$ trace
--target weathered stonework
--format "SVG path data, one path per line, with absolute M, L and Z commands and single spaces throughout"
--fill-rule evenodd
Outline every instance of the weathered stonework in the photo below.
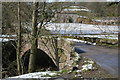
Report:
M 57 46 L 58 50 L 59 58 L 59 69 L 61 70 L 62 69 L 69 64 L 72 64 L 70 60 L 70 54 L 72 49 L 70 43 L 69 43 L 66 41 L 62 39 L 58 38 L 57 41 L 58 43 L 57 44 L 58 48 Z M 54 38 L 52 37 L 41 37 L 40 39 L 39 37 L 38 44 L 38 49 L 40 49 L 44 51 L 53 61 L 56 65 L 55 59 L 55 56 L 56 52 L 55 51 L 55 47 Z M 28 50 L 31 48 L 31 44 L 29 43 L 28 43 L 24 45 L 22 49 L 21 56 Z

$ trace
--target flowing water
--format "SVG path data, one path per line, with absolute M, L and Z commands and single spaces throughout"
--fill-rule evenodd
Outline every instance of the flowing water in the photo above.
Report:
M 118 49 L 102 48 L 104 47 L 98 46 L 89 45 L 82 43 L 75 43 L 75 51 L 77 51 L 77 52 L 85 54 L 87 57 L 93 60 L 104 69 L 113 75 L 113 77 L 118 77 Z

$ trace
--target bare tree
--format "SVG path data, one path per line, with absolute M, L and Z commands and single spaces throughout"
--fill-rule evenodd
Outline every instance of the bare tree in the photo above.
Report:
M 21 65 L 20 60 L 21 47 L 21 25 L 20 12 L 20 2 L 18 2 L 18 34 L 17 38 L 18 36 L 17 41 L 18 39 L 17 46 L 17 53 L 16 51 L 17 55 L 17 65 L 18 75 L 22 74 L 21 73 L 21 67 L 20 63 Z
M 33 72 L 35 69 L 35 56 L 37 52 L 37 17 L 38 13 L 37 9 L 38 5 L 38 2 L 33 2 L 33 8 L 32 21 L 32 44 L 30 54 L 29 63 L 29 67 L 28 71 L 31 72 Z

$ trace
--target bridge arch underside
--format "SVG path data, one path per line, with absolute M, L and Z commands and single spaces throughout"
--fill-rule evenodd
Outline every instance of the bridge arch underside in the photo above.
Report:
M 55 64 L 51 58 L 46 54 L 48 53 L 46 53 L 42 50 L 41 49 L 37 49 L 37 53 L 35 57 L 35 68 L 36 70 L 34 71 L 40 71 L 51 70 L 52 71 L 57 69 L 56 65 Z M 29 48 L 23 55 L 22 58 L 23 72 L 26 73 L 27 73 L 28 69 L 29 62 L 30 50 Z

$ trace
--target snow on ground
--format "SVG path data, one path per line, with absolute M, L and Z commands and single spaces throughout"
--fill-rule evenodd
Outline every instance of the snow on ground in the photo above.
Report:
M 71 6 L 69 7 L 79 8 L 81 6 Z
M 6 42 L 12 40 L 17 40 L 15 39 L 10 39 L 4 38 L 0 38 L 0 42 Z
M 86 8 L 87 7 L 79 6 L 71 6 L 67 9 L 68 8 L 62 10 L 65 11 L 85 11 L 89 12 L 92 11 Z
M 0 37 L 16 37 L 18 35 L 0 35 Z
M 50 30 L 54 35 L 54 33 L 65 34 L 89 34 L 87 35 L 80 35 L 78 36 L 89 37 L 94 37 L 101 38 L 114 39 L 118 39 L 118 35 L 116 33 L 118 33 L 118 26 L 114 26 L 102 25 L 97 25 L 87 24 L 73 23 L 49 23 L 46 28 L 46 29 Z M 104 33 L 109 33 L 107 34 L 111 33 L 115 33 L 116 34 L 110 35 L 88 35 L 91 34 L 103 34 Z
M 76 70 L 77 73 L 83 72 L 82 71 L 92 70 L 92 69 L 95 69 L 95 67 L 93 66 L 94 62 L 90 60 L 90 61 L 85 61 L 84 63 L 86 63 L 86 64 L 82 65 L 82 68 L 80 70 Z M 87 62 L 87 63 L 86 62 Z
M 89 60 L 88 61 L 84 61 L 83 65 L 84 64 L 82 67 L 81 71 L 87 70 L 85 71 L 90 70 L 94 69 L 93 65 L 94 63 L 94 61 L 90 60 Z
M 76 70 L 76 72 L 81 72 L 81 70 Z
M 102 25 L 96 25 L 88 24 L 74 23 L 51 23 L 47 24 L 48 27 L 46 29 L 50 30 L 55 33 L 68 34 L 94 34 L 109 33 L 114 33 L 118 32 L 118 26 L 114 26 Z
M 86 70 L 86 71 L 90 69 L 92 69 L 93 65 L 92 67 L 92 64 L 87 64 L 83 65 L 81 70 L 84 71 L 82 70 Z
M 62 11 L 85 11 L 90 12 L 90 10 L 86 9 L 65 9 Z
M 74 60 L 77 61 L 78 61 L 80 57 L 78 53 L 76 52 L 75 51 L 76 55 L 76 56 Z M 78 67 L 78 65 L 75 66 Z
M 94 62 L 92 61 L 84 61 L 85 64 L 86 62 L 92 64 L 94 64 Z
M 88 24 L 74 23 L 49 23 L 46 25 L 46 29 L 50 30 L 52 33 L 52 34 L 56 33 L 63 34 L 89 34 L 87 35 L 80 35 L 78 36 L 85 37 L 94 37 L 99 38 L 114 39 L 118 39 L 118 35 L 117 35 L 119 30 L 118 27 L 119 26 L 115 26 L 101 25 L 96 25 Z M 116 34 L 106 35 L 100 35 L 104 33 L 108 34 L 110 33 L 114 33 Z M 87 17 L 85 16 L 79 16 L 82 17 Z M 95 34 L 93 35 L 88 35 L 90 34 Z M 101 34 L 99 35 L 94 35 L 96 34 Z
M 48 75 L 53 76 L 57 74 L 57 73 L 49 71 L 45 71 L 47 72 L 37 72 L 25 74 L 18 76 L 12 77 L 8 77 L 8 79 L 15 78 L 39 78 L 43 79 L 46 78 L 44 79 L 48 78 L 52 78 L 50 77 L 42 77 L 44 76 L 48 74 Z
M 16 37 L 18 35 L 0 35 L 0 42 L 6 42 L 12 40 L 17 40 L 15 39 L 7 39 L 11 37 Z
M 66 41 L 71 42 L 78 42 L 90 44 L 92 45 L 96 45 L 96 43 L 93 43 L 86 41 L 75 39 L 68 38 L 64 38 Z
M 91 60 L 86 60 L 88 61 L 84 61 L 81 69 L 80 70 L 76 70 L 75 72 L 80 73 L 80 72 L 90 70 L 95 69 L 95 67 L 93 66 L 95 63 L 95 62 Z M 80 56 L 79 55 L 76 51 L 75 53 L 75 57 L 76 56 L 74 60 L 75 61 L 79 61 Z M 77 67 L 79 67 L 79 65 L 77 64 L 73 64 Z M 73 63 L 74 63 L 74 62 L 73 61 Z M 77 76 L 77 75 L 76 74 L 76 76 Z M 80 75 L 79 74 L 79 76 L 80 76 Z
M 110 34 L 106 35 L 79 35 L 77 36 L 84 37 L 89 37 L 96 38 L 100 38 L 113 39 L 117 39 L 118 41 L 118 35 L 113 35 L 115 34 L 111 35 L 113 34 L 108 35 Z

